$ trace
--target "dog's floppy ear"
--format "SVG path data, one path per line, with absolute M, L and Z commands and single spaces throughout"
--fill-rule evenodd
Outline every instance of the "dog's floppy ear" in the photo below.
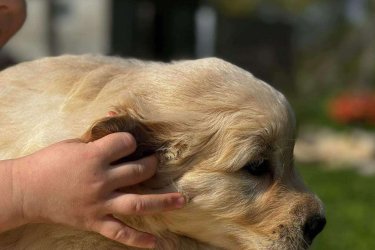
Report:
M 121 159 L 121 161 L 131 161 L 136 160 L 151 154 L 155 153 L 157 146 L 153 141 L 152 137 L 151 132 L 146 126 L 132 118 L 128 115 L 119 115 L 109 112 L 110 116 L 101 119 L 95 122 L 81 138 L 83 142 L 88 142 L 96 140 L 101 138 L 109 134 L 119 132 L 127 132 L 131 133 L 134 137 L 137 143 L 137 147 L 136 151 L 132 154 L 126 157 Z

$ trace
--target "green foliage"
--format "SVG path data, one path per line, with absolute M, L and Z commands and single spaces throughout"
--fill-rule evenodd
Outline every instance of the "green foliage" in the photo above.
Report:
M 334 122 L 330 119 L 328 115 L 328 111 L 327 107 L 328 107 L 331 96 L 329 95 L 324 96 L 323 94 L 318 96 L 314 96 L 294 97 L 290 97 L 289 99 L 294 110 L 295 111 L 297 120 L 299 124 L 319 125 L 326 126 L 335 126 Z
M 299 168 L 301 173 L 309 187 L 321 198 L 325 205 L 327 217 L 327 224 L 325 229 L 317 238 L 314 242 L 312 249 L 338 249 L 342 250 L 351 249 L 362 250 L 375 249 L 375 221 L 374 217 L 375 201 L 375 176 L 360 176 L 353 170 L 326 170 L 321 167 L 306 165 Z

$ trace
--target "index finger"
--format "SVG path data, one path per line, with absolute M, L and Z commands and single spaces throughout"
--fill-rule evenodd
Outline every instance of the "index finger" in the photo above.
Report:
M 92 142 L 92 144 L 99 148 L 104 157 L 106 161 L 111 162 L 115 161 L 121 158 L 129 155 L 136 150 L 136 142 L 134 138 L 130 133 L 122 132 L 113 133 L 106 136 L 97 140 Z
M 120 188 L 122 187 L 134 185 L 144 181 L 152 177 L 155 173 L 157 169 L 158 159 L 153 155 L 152 155 L 133 162 L 127 162 L 122 164 L 116 165 L 108 171 L 108 181 L 113 188 L 114 189 Z

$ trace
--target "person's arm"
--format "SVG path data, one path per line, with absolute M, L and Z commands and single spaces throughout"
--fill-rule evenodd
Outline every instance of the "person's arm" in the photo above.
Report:
M 24 0 L 0 0 L 0 48 L 21 28 L 26 18 L 26 4 Z
M 20 191 L 18 190 L 14 190 L 15 188 L 13 181 L 13 166 L 14 160 L 5 160 L 0 162 L 0 212 L 1 210 L 0 217 L 0 232 L 25 224 L 25 221 L 22 215 L 21 207 L 17 206 L 20 202 L 14 200 L 16 197 L 15 193 Z
M 19 159 L 0 161 L 0 232 L 5 231 L 24 224 L 37 222 L 65 224 L 79 229 L 97 232 L 109 238 L 131 246 L 150 248 L 155 245 L 155 237 L 149 234 L 137 231 L 127 226 L 111 214 L 132 215 L 140 215 L 160 212 L 182 207 L 185 201 L 182 195 L 178 193 L 151 195 L 140 195 L 123 193 L 116 191 L 122 187 L 134 185 L 147 179 L 154 175 L 157 165 L 157 160 L 155 156 L 146 157 L 138 161 L 111 165 L 115 161 L 132 153 L 136 147 L 134 138 L 129 133 L 114 133 L 88 144 L 74 140 L 64 141 L 48 147 L 28 156 Z

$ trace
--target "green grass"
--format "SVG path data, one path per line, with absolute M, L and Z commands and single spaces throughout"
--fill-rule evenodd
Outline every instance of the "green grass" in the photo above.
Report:
M 321 249 L 336 250 L 368 250 L 375 249 L 375 176 L 364 176 L 358 175 L 354 170 L 327 170 L 314 166 L 300 166 L 299 170 L 310 189 L 317 193 L 325 205 L 327 220 L 327 224 L 325 230 L 315 239 L 311 249 L 316 250 Z
M 319 126 L 328 127 L 335 129 L 339 131 L 346 131 L 351 130 L 354 128 L 359 128 L 368 130 L 375 131 L 375 125 L 363 122 L 359 122 L 348 124 L 341 124 L 333 120 L 330 116 L 328 110 L 329 104 L 333 97 L 335 92 L 332 93 L 324 95 L 326 96 L 319 95 L 319 97 L 304 97 L 302 100 L 300 97 L 296 98 L 290 98 L 291 104 L 295 112 L 297 119 L 299 125 Z

